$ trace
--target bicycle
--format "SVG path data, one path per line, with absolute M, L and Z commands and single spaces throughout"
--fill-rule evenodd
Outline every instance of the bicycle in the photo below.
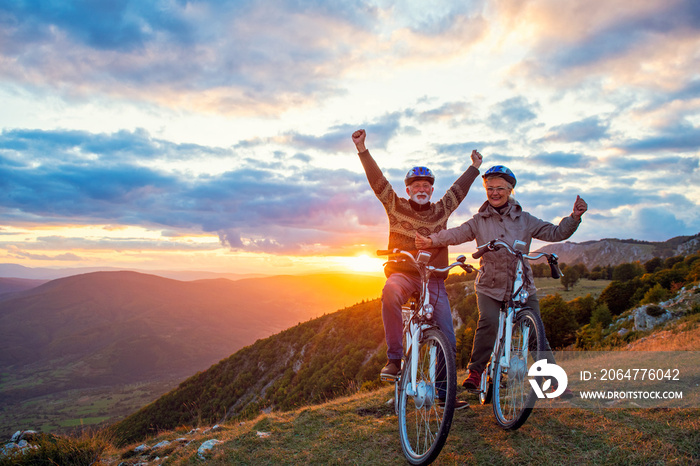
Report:
M 516 240 L 513 247 L 500 240 L 493 240 L 479 247 L 472 257 L 477 259 L 487 252 L 504 248 L 516 258 L 516 272 L 513 283 L 513 292 L 511 298 L 502 304 L 499 320 L 498 332 L 490 359 L 482 375 L 478 394 L 481 404 L 487 404 L 493 400 L 494 414 L 499 425 L 506 430 L 515 430 L 522 426 L 529 416 L 537 400 L 537 396 L 528 380 L 528 368 L 541 358 L 541 353 L 545 352 L 546 344 L 544 327 L 539 315 L 526 305 L 529 295 L 524 288 L 524 260 L 536 260 L 545 256 L 550 266 L 552 278 L 564 276 L 558 268 L 558 256 L 541 252 L 534 255 L 527 255 L 526 243 Z M 537 382 L 541 385 L 541 378 L 536 378 Z
M 456 392 L 456 359 L 450 343 L 442 331 L 432 320 L 434 309 L 430 302 L 429 281 L 433 273 L 447 272 L 458 265 L 467 271 L 474 270 L 469 264 L 465 264 L 466 256 L 459 256 L 456 262 L 444 268 L 438 268 L 428 265 L 431 255 L 426 251 L 418 251 L 416 259 L 410 252 L 394 249 L 376 251 L 379 256 L 390 255 L 400 256 L 388 262 L 405 261 L 414 266 L 421 279 L 421 288 L 413 297 L 413 304 L 402 308 L 404 327 L 404 353 L 399 374 L 393 381 L 395 385 L 395 408 L 398 416 L 400 440 L 403 452 L 409 463 L 416 465 L 428 464 L 437 458 L 448 436 L 455 408 Z

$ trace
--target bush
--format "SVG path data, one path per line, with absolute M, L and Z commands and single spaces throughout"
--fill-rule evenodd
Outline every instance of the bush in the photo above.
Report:
M 612 279 L 618 281 L 628 281 L 640 276 L 644 274 L 645 270 L 638 262 L 633 263 L 625 263 L 621 264 L 614 268 L 612 276 Z
M 591 316 L 590 325 L 593 326 L 600 325 L 601 327 L 605 327 L 609 326 L 612 321 L 612 315 L 610 311 L 607 306 L 604 304 L 597 307 L 593 312 Z
M 547 338 L 552 348 L 561 348 L 575 342 L 578 325 L 574 313 L 558 292 L 556 295 L 548 295 L 540 300 L 540 313 L 544 325 Z
M 667 300 L 670 296 L 670 292 L 663 287 L 660 283 L 658 283 L 651 288 L 644 294 L 644 296 L 640 302 L 642 304 L 654 303 L 658 303 Z
M 657 305 L 649 305 L 651 306 L 647 306 L 646 311 L 645 309 L 646 314 L 652 317 L 659 317 L 665 313 L 664 309 Z

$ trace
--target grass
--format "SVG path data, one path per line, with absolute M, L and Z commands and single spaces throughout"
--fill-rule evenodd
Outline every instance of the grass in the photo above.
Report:
M 41 427 L 43 433 L 69 433 L 80 427 L 104 425 L 108 422 L 115 422 L 154 400 L 178 384 L 174 381 L 104 387 L 97 389 L 80 389 L 61 391 L 19 402 L 7 402 L 0 406 L 0 438 L 7 438 L 19 429 L 25 429 L 29 426 Z
M 378 389 L 287 412 L 270 412 L 244 422 L 235 421 L 224 424 L 219 431 L 190 433 L 191 425 L 163 433 L 144 442 L 150 447 L 166 439 L 172 442 L 168 447 L 148 452 L 143 459 L 133 451 L 137 444 L 118 449 L 100 434 L 86 434 L 76 439 L 69 437 L 51 440 L 52 436 L 44 436 L 43 452 L 32 452 L 21 461 L 14 459 L 0 459 L 0 466 L 13 466 L 50 464 L 101 465 L 134 464 L 144 460 L 154 464 L 177 465 L 270 465 L 315 464 L 344 465 L 405 464 L 398 437 L 397 417 L 389 400 L 393 397 L 393 387 L 385 386 Z M 470 408 L 456 413 L 447 443 L 434 465 L 473 464 L 509 465 L 518 464 L 598 465 L 673 464 L 700 464 L 700 409 L 659 408 L 645 409 L 580 409 L 561 401 L 559 408 L 536 409 L 523 427 L 514 432 L 504 431 L 495 422 L 491 405 L 480 405 L 472 395 L 463 393 L 458 396 L 470 402 Z M 202 443 L 214 438 L 223 442 L 212 449 L 203 463 L 196 451 Z M 187 438 L 185 443 L 174 442 L 180 438 Z
M 611 282 L 610 280 L 593 280 L 583 279 L 577 282 L 569 291 L 565 291 L 560 280 L 556 280 L 551 278 L 535 278 L 535 285 L 537 289 L 537 294 L 539 298 L 549 295 L 560 294 L 565 301 L 570 301 L 580 297 L 584 297 L 590 293 L 596 299 L 600 294 Z
M 554 464 L 569 465 L 604 464 L 697 464 L 700 460 L 700 409 L 611 409 L 594 411 L 572 408 L 536 409 L 524 426 L 515 432 L 504 431 L 496 425 L 491 405 L 479 406 L 474 398 L 467 398 L 474 405 L 456 413 L 447 442 L 435 465 L 474 464 L 508 465 L 515 464 Z M 189 445 L 171 452 L 163 464 L 180 465 L 202 464 L 197 455 L 197 448 L 207 439 L 215 438 L 224 442 L 213 448 L 207 458 L 206 465 L 248 464 L 255 465 L 318 464 L 342 465 L 405 464 L 397 433 L 397 418 L 387 401 L 394 395 L 390 386 L 290 412 L 264 414 L 251 421 L 226 424 L 222 430 L 207 435 L 198 434 Z M 109 463 L 116 463 L 134 449 L 133 445 L 126 449 L 113 452 Z M 166 438 L 173 440 L 184 432 L 170 432 L 149 441 L 150 446 Z

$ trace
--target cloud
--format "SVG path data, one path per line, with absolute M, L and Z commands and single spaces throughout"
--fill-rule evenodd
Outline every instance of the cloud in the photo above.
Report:
M 494 106 L 491 115 L 487 118 L 491 126 L 502 131 L 511 132 L 518 130 L 523 126 L 534 121 L 537 117 L 538 104 L 530 104 L 525 97 L 517 96 L 500 102 Z
M 700 128 L 686 123 L 678 126 L 665 129 L 661 134 L 641 139 L 626 141 L 619 145 L 618 147 L 629 153 L 657 153 L 661 151 L 666 152 L 685 152 L 696 153 L 700 148 Z
M 60 91 L 66 95 L 86 96 L 94 92 L 154 102 L 166 106 L 184 106 L 214 109 L 223 112 L 269 112 L 272 107 L 298 104 L 309 97 L 337 93 L 334 80 L 345 61 L 339 59 L 353 49 L 353 43 L 368 26 L 356 7 L 334 2 L 333 6 L 302 4 L 295 2 L 230 2 L 224 5 L 219 2 L 103 2 L 98 5 L 82 1 L 28 3 L 10 1 L 0 5 L 0 71 L 5 79 Z
M 55 163 L 56 161 L 93 162 L 97 159 L 104 161 L 120 162 L 137 160 L 144 161 L 157 159 L 168 160 L 183 160 L 198 157 L 223 157 L 232 155 L 230 150 L 193 144 L 178 144 L 168 141 L 151 137 L 149 133 L 143 129 L 127 130 L 120 130 L 112 134 L 96 133 L 80 130 L 11 129 L 0 132 L 0 154 L 19 163 L 26 162 L 29 158 L 35 163 Z
M 508 17 L 506 24 L 513 26 L 514 34 L 537 30 L 537 34 L 530 34 L 530 54 L 518 68 L 530 78 L 542 83 L 569 90 L 579 86 L 599 86 L 602 92 L 614 94 L 621 86 L 631 85 L 639 87 L 638 93 L 644 89 L 678 89 L 684 87 L 697 66 L 692 57 L 700 42 L 699 29 L 700 8 L 695 0 L 677 0 L 673 1 L 653 0 L 635 4 L 635 8 L 612 8 L 603 0 L 594 0 L 584 9 L 571 2 L 523 2 L 506 1 L 501 7 Z
M 592 116 L 583 120 L 561 125 L 553 126 L 542 140 L 556 142 L 590 142 L 608 138 L 608 133 L 609 123 L 601 121 L 600 116 Z
M 311 244 L 323 243 L 330 248 L 343 246 L 342 240 L 351 241 L 353 235 L 362 236 L 383 224 L 385 214 L 369 188 L 364 174 L 343 169 L 327 169 L 310 166 L 301 158 L 302 165 L 281 167 L 277 164 L 239 158 L 235 168 L 221 173 L 196 176 L 139 165 L 137 156 L 150 139 L 144 131 L 113 136 L 70 131 L 64 132 L 18 131 L 2 133 L 0 144 L 0 187 L 0 212 L 11 212 L 18 223 L 34 223 L 39 217 L 43 223 L 121 224 L 216 233 L 232 248 L 298 253 Z M 7 153 L 13 156 L 21 145 L 24 156 L 23 162 L 7 158 Z M 169 145 L 170 151 L 179 154 L 178 145 Z M 61 161 L 61 153 L 74 154 Z M 119 161 L 114 156 L 116 146 L 120 155 Z
M 0 77 L 7 81 L 59 93 L 65 97 L 85 99 L 96 94 L 206 112 L 245 115 L 272 115 L 283 109 L 308 105 L 316 100 L 344 94 L 338 79 L 358 67 L 399 66 L 419 60 L 438 60 L 453 57 L 478 40 L 486 29 L 480 3 L 427 10 L 418 2 L 378 5 L 374 2 L 237 1 L 224 3 L 206 0 L 195 2 L 135 2 L 125 0 L 95 4 L 84 0 L 70 0 L 62 2 L 22 2 L 12 0 L 0 6 Z
M 77 255 L 72 253 L 66 253 L 54 255 L 38 254 L 31 253 L 14 245 L 8 245 L 7 248 L 8 254 L 12 257 L 20 259 L 27 259 L 43 261 L 67 261 L 71 262 L 76 261 L 83 261 L 84 259 Z
M 583 154 L 570 153 L 557 152 L 553 153 L 543 153 L 530 157 L 528 160 L 535 163 L 544 165 L 550 168 L 586 168 L 589 164 L 587 159 Z

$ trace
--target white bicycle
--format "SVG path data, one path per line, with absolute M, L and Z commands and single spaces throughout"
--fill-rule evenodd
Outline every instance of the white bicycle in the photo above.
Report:
M 493 401 L 494 414 L 499 425 L 507 430 L 515 430 L 524 424 L 534 407 L 537 397 L 528 378 L 528 368 L 546 354 L 545 331 L 540 316 L 526 305 L 529 295 L 524 288 L 524 260 L 535 260 L 543 257 L 547 258 L 553 279 L 560 278 L 562 274 L 558 267 L 558 258 L 556 254 L 538 253 L 534 255 L 527 255 L 525 242 L 517 241 L 512 247 L 501 240 L 493 240 L 479 247 L 472 257 L 476 259 L 489 252 L 503 248 L 516 257 L 512 297 L 502 304 L 499 320 L 498 333 L 490 359 L 482 375 L 478 396 L 483 405 Z M 542 381 L 537 378 L 539 385 Z
M 442 331 L 433 321 L 433 306 L 430 302 L 429 281 L 433 273 L 446 272 L 455 267 L 463 267 L 467 272 L 474 269 L 465 263 L 466 257 L 460 256 L 455 263 L 440 269 L 427 265 L 431 255 L 426 251 L 418 251 L 417 259 L 409 252 L 395 249 L 377 251 L 378 255 L 396 255 L 390 262 L 406 262 L 414 266 L 421 278 L 421 289 L 413 296 L 412 305 L 403 307 L 404 335 L 404 353 L 401 370 L 395 382 L 395 406 L 398 417 L 401 446 L 405 456 L 410 463 L 416 465 L 430 464 L 438 456 L 448 436 L 455 407 L 456 389 L 456 362 L 453 350 L 447 338 Z

